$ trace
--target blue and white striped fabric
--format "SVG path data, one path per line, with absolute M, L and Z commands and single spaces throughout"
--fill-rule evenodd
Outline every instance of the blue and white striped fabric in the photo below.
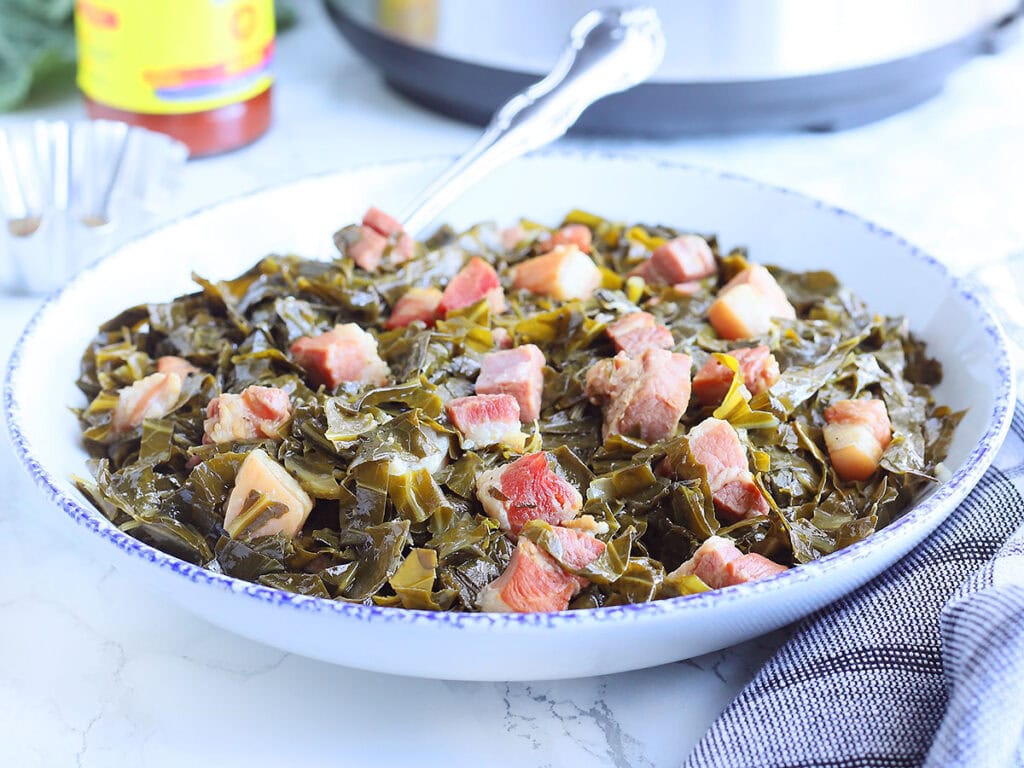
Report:
M 792 639 L 773 657 L 713 725 L 688 760 L 686 768 L 847 768 L 1001 768 L 1024 765 L 1024 404 L 1018 403 L 1011 431 L 996 460 L 972 494 L 924 544 L 873 583 L 803 621 Z

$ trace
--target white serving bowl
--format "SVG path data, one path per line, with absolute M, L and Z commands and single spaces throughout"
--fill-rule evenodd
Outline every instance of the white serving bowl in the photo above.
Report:
M 889 527 L 839 552 L 765 580 L 698 595 L 639 605 L 534 615 L 435 613 L 348 604 L 290 594 L 211 572 L 176 559 L 116 530 L 74 487 L 69 477 L 87 472 L 76 419 L 65 406 L 85 402 L 74 386 L 81 354 L 98 325 L 123 307 L 148 301 L 164 301 L 195 288 L 188 278 L 192 270 L 212 278 L 230 278 L 270 251 L 330 257 L 332 233 L 343 223 L 356 220 L 370 203 L 397 211 L 446 166 L 446 159 L 373 166 L 311 178 L 247 196 L 195 213 L 130 243 L 83 272 L 69 286 L 46 302 L 27 326 L 9 362 L 4 404 L 15 451 L 47 497 L 79 525 L 80 540 L 117 565 L 124 577 L 146 583 L 215 624 L 288 651 L 358 668 L 425 677 L 486 680 L 547 679 L 604 674 L 655 665 L 708 652 L 788 624 L 872 579 L 923 540 L 969 492 L 994 457 L 1010 423 L 1014 386 L 1005 338 L 989 311 L 940 263 L 884 229 L 813 199 L 735 176 L 678 165 L 589 153 L 537 155 L 514 163 L 493 174 L 448 211 L 446 218 L 458 227 L 490 218 L 509 223 L 520 215 L 554 224 L 574 206 L 616 219 L 666 223 L 718 234 L 723 245 L 748 245 L 753 259 L 794 269 L 830 269 L 881 313 L 904 314 L 946 369 L 936 398 L 952 407 L 969 409 L 955 436 L 947 463 L 953 474 Z

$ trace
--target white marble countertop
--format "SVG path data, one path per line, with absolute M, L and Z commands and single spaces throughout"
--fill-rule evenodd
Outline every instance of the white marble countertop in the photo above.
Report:
M 193 759 L 220 768 L 266 765 L 509 765 L 678 766 L 713 719 L 786 636 L 782 632 L 705 657 L 654 669 L 599 678 L 530 684 L 487 684 L 426 681 L 359 672 L 287 655 L 214 628 L 161 597 L 130 584 L 107 564 L 77 551 L 75 533 L 49 508 L 16 464 L 6 440 L 0 440 L 0 564 L 0 766 L 177 767 Z M 842 205 L 897 230 L 960 269 L 1024 250 L 1024 106 L 1018 90 L 1024 79 L 1024 46 L 993 57 L 978 59 L 953 76 L 943 95 L 907 113 L 848 133 L 693 139 L 662 142 L 587 139 L 564 142 L 720 167 L 795 188 Z M 252 189 L 316 172 L 371 161 L 458 152 L 470 142 L 476 130 L 406 104 L 340 43 L 313 3 L 305 3 L 301 26 L 280 37 L 274 127 L 264 139 L 241 152 L 189 164 L 171 216 Z M 18 329 L 34 310 L 35 301 L 0 296 L 0 360 L 6 360 Z M 76 101 L 35 106 L 0 121 L 42 117 L 77 117 L 82 110 Z

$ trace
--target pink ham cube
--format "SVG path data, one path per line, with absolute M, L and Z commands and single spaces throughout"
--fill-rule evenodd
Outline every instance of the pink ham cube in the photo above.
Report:
M 763 345 L 751 348 L 730 350 L 728 354 L 735 358 L 739 364 L 746 388 L 752 396 L 766 391 L 779 380 L 780 374 L 778 362 L 767 346 Z M 720 404 L 727 393 L 732 383 L 733 373 L 727 366 L 711 355 L 693 380 L 693 393 L 701 404 L 707 406 Z
M 397 264 L 412 258 L 414 252 L 414 243 L 411 237 L 402 231 L 401 222 L 375 207 L 370 207 L 364 216 L 357 240 L 349 245 L 346 252 L 358 266 L 371 273 L 377 270 L 389 244 L 393 244 L 392 257 Z
M 773 576 L 789 569 L 785 566 L 781 565 L 757 553 L 748 553 L 730 562 L 726 567 L 722 586 L 728 586 L 745 583 Z
M 655 279 L 646 281 L 670 285 L 702 279 L 716 273 L 717 267 L 712 250 L 706 241 L 699 236 L 687 234 L 674 238 L 657 247 L 652 254 L 647 274 Z
M 442 297 L 442 292 L 438 289 L 433 287 L 421 288 L 413 287 L 408 290 L 396 303 L 390 316 L 384 324 L 388 330 L 407 326 L 413 322 L 420 321 L 428 326 L 432 326 L 439 316 L 438 308 Z
M 291 416 L 291 405 L 289 396 L 283 389 L 253 385 L 248 387 L 239 394 L 225 393 L 211 400 L 207 407 L 207 417 L 204 421 L 204 444 L 265 439 L 281 440 L 284 436 L 284 428 Z
M 605 438 L 617 434 L 635 436 L 652 443 L 671 435 L 686 410 L 690 394 L 690 373 L 693 360 L 687 355 L 650 347 L 635 359 L 621 351 L 615 358 L 600 360 L 587 371 L 584 390 L 592 403 L 603 406 L 604 421 L 603 432 Z
M 474 256 L 449 282 L 444 291 L 438 309 L 439 314 L 443 316 L 452 311 L 470 306 L 485 298 L 492 313 L 499 314 L 505 311 L 504 294 L 496 271 L 491 265 L 480 257 Z
M 463 436 L 462 446 L 466 449 L 499 445 L 518 452 L 522 452 L 527 436 L 520 430 L 520 408 L 515 398 L 508 394 L 487 394 L 456 398 L 449 401 L 444 408 L 450 422 Z
M 365 385 L 383 386 L 387 381 L 389 373 L 386 363 L 379 357 L 376 339 L 353 322 L 336 326 L 331 330 L 314 337 L 302 337 L 292 344 L 290 351 L 296 362 L 305 369 L 313 382 L 333 389 L 343 382 L 354 382 Z
M 157 372 L 135 382 L 131 385 L 120 390 L 117 404 L 112 415 L 111 430 L 115 433 L 123 433 L 140 426 L 146 418 L 160 418 L 169 414 L 177 403 L 182 389 L 182 378 L 175 373 Z
M 574 245 L 585 254 L 590 254 L 592 247 L 592 233 L 589 227 L 581 224 L 570 224 L 561 228 L 543 241 L 540 245 L 542 251 L 547 252 L 560 245 Z
M 726 519 L 739 520 L 768 514 L 769 509 L 768 503 L 757 487 L 750 471 L 745 450 L 734 428 L 726 421 L 709 417 L 690 430 L 687 436 L 690 449 L 695 459 L 705 467 L 716 510 Z
M 695 575 L 711 588 L 715 589 L 765 578 L 789 569 L 755 553 L 742 554 L 730 539 L 718 536 L 711 536 L 701 544 L 692 557 L 669 575 Z
M 521 421 L 529 422 L 539 418 L 543 391 L 543 369 L 545 362 L 544 355 L 536 345 L 526 344 L 506 350 L 501 350 L 484 355 L 481 364 L 481 370 L 475 385 L 475 394 L 511 394 L 519 404 Z
M 735 340 L 749 338 L 764 334 L 770 329 L 772 318 L 795 320 L 795 310 L 782 289 L 768 270 L 762 266 L 754 264 L 748 267 L 731 279 L 719 292 L 708 313 L 709 321 L 719 336 L 725 339 Z
M 515 612 L 522 613 L 562 611 L 567 609 L 570 601 L 579 591 L 581 587 L 579 580 L 565 570 L 552 558 L 528 539 L 522 538 L 518 543 L 504 572 L 496 579 L 481 590 L 477 599 L 477 607 L 484 612 Z
M 882 400 L 866 398 L 858 400 L 841 400 L 827 408 L 824 415 L 827 423 L 823 431 L 832 464 L 840 478 L 847 481 L 862 481 L 868 479 L 877 469 L 882 456 L 892 439 L 892 428 L 885 404 Z
M 476 494 L 482 505 L 486 514 L 496 520 L 502 529 L 516 536 L 528 520 L 543 520 L 554 525 L 573 519 L 582 507 L 582 497 L 576 488 L 548 467 L 547 454 L 540 452 L 524 456 L 511 463 L 481 473 L 477 480 Z
M 602 276 L 600 270 L 589 256 L 574 245 L 557 245 L 548 253 L 522 261 L 513 269 L 512 276 L 514 287 L 561 301 L 575 299 L 589 299 L 602 284 Z
M 623 316 L 607 327 L 606 332 L 613 343 L 617 351 L 624 352 L 631 357 L 639 356 L 648 348 L 669 349 L 675 344 L 671 332 L 666 326 L 657 322 L 652 314 L 645 312 L 634 312 Z
M 690 559 L 679 566 L 671 575 L 675 576 L 688 575 L 695 575 L 711 588 L 717 588 L 725 586 L 727 565 L 743 555 L 730 539 L 712 535 L 701 544 Z

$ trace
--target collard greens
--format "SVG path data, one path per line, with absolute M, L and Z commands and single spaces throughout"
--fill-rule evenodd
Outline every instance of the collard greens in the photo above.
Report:
M 606 281 L 592 299 L 560 302 L 510 289 L 507 268 L 534 254 L 551 230 L 523 220 L 518 244 L 503 249 L 499 230 L 485 223 L 460 234 L 444 228 L 409 263 L 370 276 L 345 257 L 331 263 L 270 255 L 233 281 L 196 280 L 201 290 L 169 302 L 128 308 L 102 326 L 83 356 L 78 384 L 90 403 L 78 412 L 93 478 L 77 481 L 99 510 L 122 530 L 184 560 L 263 585 L 326 598 L 428 610 L 474 610 L 477 593 L 505 569 L 515 545 L 482 511 L 474 493 L 477 475 L 509 459 L 497 448 L 464 450 L 442 413 L 445 400 L 472 393 L 482 356 L 496 348 L 496 329 L 543 349 L 547 362 L 542 411 L 527 449 L 549 451 L 552 464 L 585 498 L 584 513 L 607 525 L 605 554 L 578 573 L 590 583 L 573 602 L 573 609 L 652 600 L 705 590 L 696 577 L 665 577 L 714 533 L 787 566 L 810 561 L 865 537 L 890 521 L 943 472 L 940 464 L 960 416 L 934 403 L 930 390 L 942 373 L 901 319 L 877 316 L 826 272 L 795 273 L 771 269 L 799 313 L 749 344 L 768 344 L 781 365 L 782 377 L 769 391 L 748 399 L 739 374 L 717 410 L 692 403 L 675 435 L 653 445 L 619 436 L 602 443 L 600 409 L 586 401 L 582 381 L 589 365 L 614 353 L 604 329 L 617 318 L 642 307 L 673 331 L 675 350 L 689 353 L 698 369 L 713 354 L 735 371 L 729 347 L 705 322 L 716 288 L 747 263 L 743 251 L 720 253 L 714 237 L 707 238 L 722 268 L 690 295 L 623 277 L 677 230 L 665 226 L 621 225 L 575 210 L 565 219 L 593 229 L 595 259 Z M 705 470 L 692 456 L 684 433 L 712 413 L 737 427 L 759 484 L 771 501 L 768 515 L 725 526 L 716 516 Z M 287 351 L 293 341 L 351 321 L 372 332 L 393 376 L 384 387 L 314 388 Z M 868 394 L 885 400 L 895 433 L 878 472 L 867 482 L 841 483 L 830 465 L 822 435 L 824 409 L 829 403 Z M 450 314 L 430 329 L 419 323 L 389 331 L 382 323 L 408 287 L 444 286 L 471 254 L 495 264 L 504 283 L 510 311 L 492 317 L 485 302 Z M 250 536 L 257 523 L 281 513 L 281 505 L 251 493 L 244 514 L 225 530 L 223 509 L 245 455 L 258 447 L 277 459 L 316 502 L 299 536 Z M 294 414 L 282 439 L 203 445 L 203 420 L 211 398 L 255 384 L 283 388 L 290 396 Z M 124 434 L 110 428 L 119 390 L 152 373 L 160 355 L 184 356 L 203 373 L 188 376 L 171 412 Z M 562 552 L 547 523 L 533 522 L 522 533 L 558 561 Z M 443 449 L 445 437 L 451 447 L 433 475 L 416 463 Z M 672 479 L 654 471 L 666 455 L 678 471 Z M 399 475 L 388 471 L 395 459 L 410 468 Z

